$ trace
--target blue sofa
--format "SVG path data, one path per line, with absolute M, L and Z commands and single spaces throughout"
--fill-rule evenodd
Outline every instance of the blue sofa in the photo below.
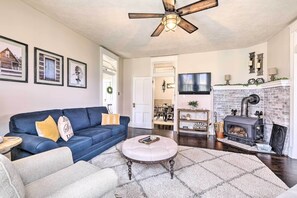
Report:
M 11 117 L 9 125 L 10 132 L 4 136 L 17 136 L 22 138 L 22 143 L 11 151 L 12 160 L 18 159 L 56 148 L 65 146 L 69 147 L 72 152 L 74 162 L 81 160 L 89 160 L 109 148 L 121 141 L 127 138 L 128 128 L 128 123 L 130 122 L 130 118 L 125 116 L 120 116 L 120 125 L 101 125 L 102 113 L 108 113 L 106 107 L 90 107 L 86 108 L 57 109 L 18 114 Z M 50 114 L 57 123 L 59 117 L 63 115 L 67 117 L 70 121 L 74 132 L 74 136 L 66 142 L 60 137 L 57 142 L 55 142 L 49 139 L 38 136 L 35 126 L 35 121 L 41 121 L 47 118 Z

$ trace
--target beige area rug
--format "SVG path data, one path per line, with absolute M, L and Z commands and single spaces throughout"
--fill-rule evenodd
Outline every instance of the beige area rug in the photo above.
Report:
M 140 198 L 144 197 L 153 198 L 195 197 L 210 198 L 228 197 L 229 198 L 244 198 L 248 197 L 271 198 L 275 197 L 289 188 L 267 167 L 255 156 L 207 149 L 179 146 L 179 152 L 176 158 L 174 178 L 170 180 L 170 175 L 168 171 L 169 167 L 169 163 L 147 165 L 143 164 L 133 163 L 132 168 L 132 180 L 128 179 L 126 160 L 121 155 L 115 146 L 89 161 L 100 168 L 105 168 L 109 167 L 115 170 L 119 178 L 119 184 L 115 192 L 116 197 L 131 198 Z

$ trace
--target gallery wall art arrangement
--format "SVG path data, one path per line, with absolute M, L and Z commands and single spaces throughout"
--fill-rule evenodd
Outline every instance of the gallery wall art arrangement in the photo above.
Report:
M 28 45 L 24 43 L 5 37 L 0 35 L 0 80 L 20 82 L 28 83 Z M 34 83 L 39 84 L 59 86 L 64 86 L 64 56 L 42 49 L 34 47 Z M 67 86 L 70 87 L 83 88 L 87 88 L 87 64 L 80 61 L 69 58 L 67 58 Z

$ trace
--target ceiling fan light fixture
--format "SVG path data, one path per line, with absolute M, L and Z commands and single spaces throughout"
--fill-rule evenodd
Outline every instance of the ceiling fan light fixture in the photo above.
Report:
M 162 23 L 165 27 L 165 30 L 166 32 L 171 31 L 175 31 L 175 29 L 176 29 L 178 25 L 181 20 L 181 19 L 177 14 L 173 13 L 165 15 L 162 19 Z

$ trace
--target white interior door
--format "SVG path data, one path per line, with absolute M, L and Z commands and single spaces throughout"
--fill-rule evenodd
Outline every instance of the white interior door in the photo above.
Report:
M 152 77 L 136 77 L 134 78 L 133 79 L 133 94 L 132 119 L 132 123 L 133 127 L 142 128 L 152 129 L 153 108 L 152 105 Z

